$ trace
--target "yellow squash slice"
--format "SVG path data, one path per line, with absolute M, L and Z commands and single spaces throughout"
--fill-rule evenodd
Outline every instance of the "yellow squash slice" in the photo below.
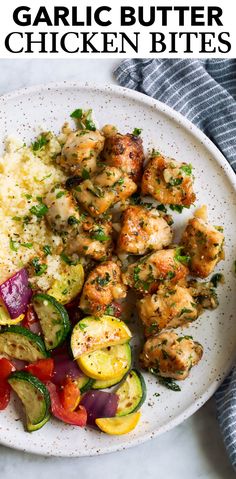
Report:
M 84 374 L 93 379 L 97 379 L 101 381 L 114 379 L 117 378 L 117 382 L 120 377 L 122 377 L 130 369 L 131 361 L 131 350 L 130 346 L 127 342 L 126 344 L 113 346 L 103 349 L 95 351 L 85 354 L 81 356 L 77 359 L 77 363 Z
M 124 322 L 112 316 L 105 315 L 99 318 L 91 317 L 87 317 L 81 320 L 74 328 L 71 337 L 71 349 L 75 359 L 79 358 L 81 355 L 108 347 L 126 343 L 131 339 L 131 332 Z
M 106 433 L 112 435 L 121 435 L 126 434 L 132 431 L 137 425 L 139 421 L 141 414 L 140 412 L 136 412 L 123 417 L 103 418 L 99 418 L 95 421 L 100 430 L 101 430 Z

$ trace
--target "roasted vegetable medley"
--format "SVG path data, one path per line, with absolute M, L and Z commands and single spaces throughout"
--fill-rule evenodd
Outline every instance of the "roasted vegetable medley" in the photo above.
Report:
M 193 206 L 195 199 L 193 165 L 164 156 L 158 151 L 144 152 L 141 129 L 137 128 L 124 135 L 110 124 L 98 129 L 93 119 L 91 110 L 84 111 L 80 108 L 71 113 L 75 128 L 65 124 L 59 137 L 50 132 L 42 132 L 30 146 L 22 145 L 13 152 L 20 166 L 26 163 L 33 169 L 41 166 L 42 176 L 33 176 L 32 184 L 26 181 L 17 183 L 17 194 L 11 196 L 11 205 L 6 215 L 7 233 L 1 225 L 1 238 L 9 238 L 8 249 L 0 257 L 2 274 L 0 288 L 0 410 L 7 408 L 12 390 L 20 399 L 25 409 L 25 429 L 30 432 L 41 429 L 52 416 L 63 422 L 82 427 L 87 424 L 108 434 L 125 434 L 135 428 L 140 418 L 140 409 L 146 397 L 146 387 L 142 369 L 155 376 L 161 384 L 174 391 L 180 391 L 179 382 L 187 378 L 193 366 L 197 365 L 203 355 L 203 347 L 185 329 L 207 309 L 215 309 L 218 305 L 216 286 L 224 278 L 219 273 L 208 279 L 219 261 L 224 259 L 224 235 L 222 227 L 212 225 L 208 222 L 206 205 L 199 208 L 187 222 L 179 242 L 175 243 L 173 215 Z M 143 326 L 143 347 L 139 358 L 135 358 L 130 343 L 132 336 L 130 328 L 130 294 L 137 313 L 136 321 Z M 0 162 L 0 183 L 5 168 L 10 182 L 11 175 L 3 158 Z

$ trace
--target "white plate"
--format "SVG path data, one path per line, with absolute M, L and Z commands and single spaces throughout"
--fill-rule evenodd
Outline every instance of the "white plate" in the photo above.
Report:
M 8 446 L 40 454 L 67 456 L 95 455 L 123 449 L 140 443 L 172 428 L 194 413 L 214 392 L 233 364 L 236 348 L 236 334 L 235 321 L 236 299 L 235 290 L 236 278 L 233 271 L 233 263 L 236 258 L 236 177 L 224 157 L 208 138 L 182 116 L 163 104 L 139 93 L 114 86 L 97 87 L 86 84 L 68 83 L 29 88 L 0 97 L 0 139 L 10 134 L 23 137 L 25 141 L 32 141 L 39 126 L 57 131 L 75 108 L 92 108 L 100 125 L 112 123 L 118 126 L 121 132 L 132 131 L 134 127 L 142 128 L 146 148 L 152 147 L 181 161 L 191 162 L 195 168 L 196 179 L 195 184 L 198 200 L 195 205 L 205 204 L 209 205 L 209 216 L 212 224 L 224 226 L 226 237 L 226 260 L 217 266 L 217 271 L 225 272 L 226 284 L 219 287 L 220 306 L 216 311 L 204 314 L 186 331 L 204 345 L 204 356 L 200 364 L 191 371 L 190 377 L 181 384 L 181 392 L 172 392 L 158 385 L 155 379 L 147 374 L 147 399 L 142 409 L 142 419 L 135 431 L 125 436 L 109 436 L 92 430 L 82 429 L 66 425 L 58 421 L 52 421 L 39 431 L 32 434 L 24 432 L 19 412 L 15 404 L 0 414 L 0 442 Z M 178 230 L 194 208 L 181 215 L 176 215 L 176 225 Z M 156 397 L 154 392 L 159 392 L 160 396 Z

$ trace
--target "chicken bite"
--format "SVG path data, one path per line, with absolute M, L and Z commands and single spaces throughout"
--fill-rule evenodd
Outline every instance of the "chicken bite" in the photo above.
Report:
M 112 250 L 112 220 L 111 216 L 107 218 L 105 222 L 97 220 L 96 221 L 88 215 L 83 213 L 81 216 L 81 222 L 78 231 L 71 235 L 70 240 L 66 243 L 65 253 L 69 255 L 74 253 L 97 260 L 103 260 L 109 258 L 111 254 Z
M 64 188 L 59 185 L 55 185 L 51 190 L 44 198 L 44 202 L 47 206 L 48 210 L 45 216 L 47 221 L 51 227 L 54 231 L 60 234 L 67 233 L 73 229 L 80 221 L 80 216 L 77 205 L 73 198 L 72 194 Z
M 137 255 L 146 253 L 151 250 L 158 250 L 167 246 L 171 243 L 172 237 L 171 229 L 167 222 L 161 217 L 156 209 L 147 210 L 147 208 L 140 206 L 129 206 L 123 214 L 121 230 L 118 238 L 117 247 L 118 251 Z
M 144 171 L 142 179 L 141 191 L 143 195 L 152 195 L 158 202 L 165 204 L 169 204 L 183 206 L 189 206 L 194 202 L 196 197 L 193 191 L 193 181 L 192 168 L 190 164 L 180 163 L 170 158 L 167 158 L 158 153 L 150 159 Z
M 224 240 L 224 234 L 215 227 L 211 225 L 202 219 L 194 217 L 188 221 L 188 223 L 182 238 L 182 243 L 185 251 L 190 257 L 189 267 L 191 272 L 194 276 L 198 276 L 202 278 L 205 278 L 211 274 L 218 262 L 224 258 L 223 246 Z
M 139 181 L 141 179 L 143 162 L 144 160 L 144 153 L 142 143 L 142 139 L 138 136 L 132 134 L 128 134 L 124 135 L 119 133 L 110 135 L 106 138 L 103 153 L 103 157 L 105 160 L 107 165 L 114 166 L 121 169 L 124 172 L 135 182 Z
M 123 282 L 130 287 L 142 293 L 150 293 L 155 292 L 163 281 L 170 281 L 174 284 L 187 277 L 188 271 L 186 264 L 186 256 L 180 255 L 180 248 L 173 249 L 169 249 L 158 251 L 144 257 L 137 262 L 128 266 L 127 271 L 123 275 Z
M 140 356 L 141 365 L 145 368 L 155 368 L 160 376 L 179 380 L 183 380 L 188 377 L 191 368 L 199 362 L 203 354 L 203 349 L 201 345 L 190 337 L 186 336 L 179 336 L 173 332 L 164 332 L 158 335 L 150 337 L 145 343 L 143 351 Z
M 117 202 L 126 200 L 130 196 L 136 191 L 137 185 L 125 174 L 119 169 L 115 167 L 106 167 L 106 168 L 91 177 L 91 178 L 84 181 L 74 189 L 74 194 L 79 203 L 93 216 L 96 217 L 104 213 Z
M 180 326 L 184 326 L 190 322 L 194 321 L 198 316 L 198 312 L 197 305 L 189 291 L 188 288 L 175 285 L 162 285 L 154 295 L 147 295 L 143 298 L 137 301 L 137 306 L 138 314 L 145 328 L 145 335 L 148 336 L 158 333 L 163 329 L 175 328 Z
M 57 163 L 68 172 L 82 177 L 85 175 L 89 175 L 94 172 L 97 166 L 97 158 L 103 148 L 105 139 L 99 130 L 94 131 L 86 130 L 80 130 L 70 133 L 62 150 L 61 156 L 57 158 Z
M 93 269 L 88 276 L 83 288 L 82 295 L 80 300 L 79 307 L 83 310 L 85 314 L 91 314 L 98 317 L 104 314 L 108 306 L 115 300 L 126 297 L 126 288 L 121 279 L 121 270 L 118 264 L 113 261 L 107 261 Z

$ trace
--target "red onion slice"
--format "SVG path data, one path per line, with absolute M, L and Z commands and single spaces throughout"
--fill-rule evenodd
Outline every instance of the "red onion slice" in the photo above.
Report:
M 14 319 L 18 317 L 25 312 L 28 304 L 32 295 L 32 291 L 29 287 L 28 282 L 28 275 L 25 267 L 19 271 L 13 276 L 0 285 L 0 295 L 8 311 L 11 318 Z
M 118 397 L 115 393 L 110 393 L 103 391 L 95 390 L 93 391 L 89 391 L 85 393 L 82 397 L 80 404 L 84 406 L 87 412 L 88 417 L 86 422 L 90 425 L 95 425 L 95 419 L 100 418 L 110 417 L 114 417 L 116 413 L 118 404 Z

